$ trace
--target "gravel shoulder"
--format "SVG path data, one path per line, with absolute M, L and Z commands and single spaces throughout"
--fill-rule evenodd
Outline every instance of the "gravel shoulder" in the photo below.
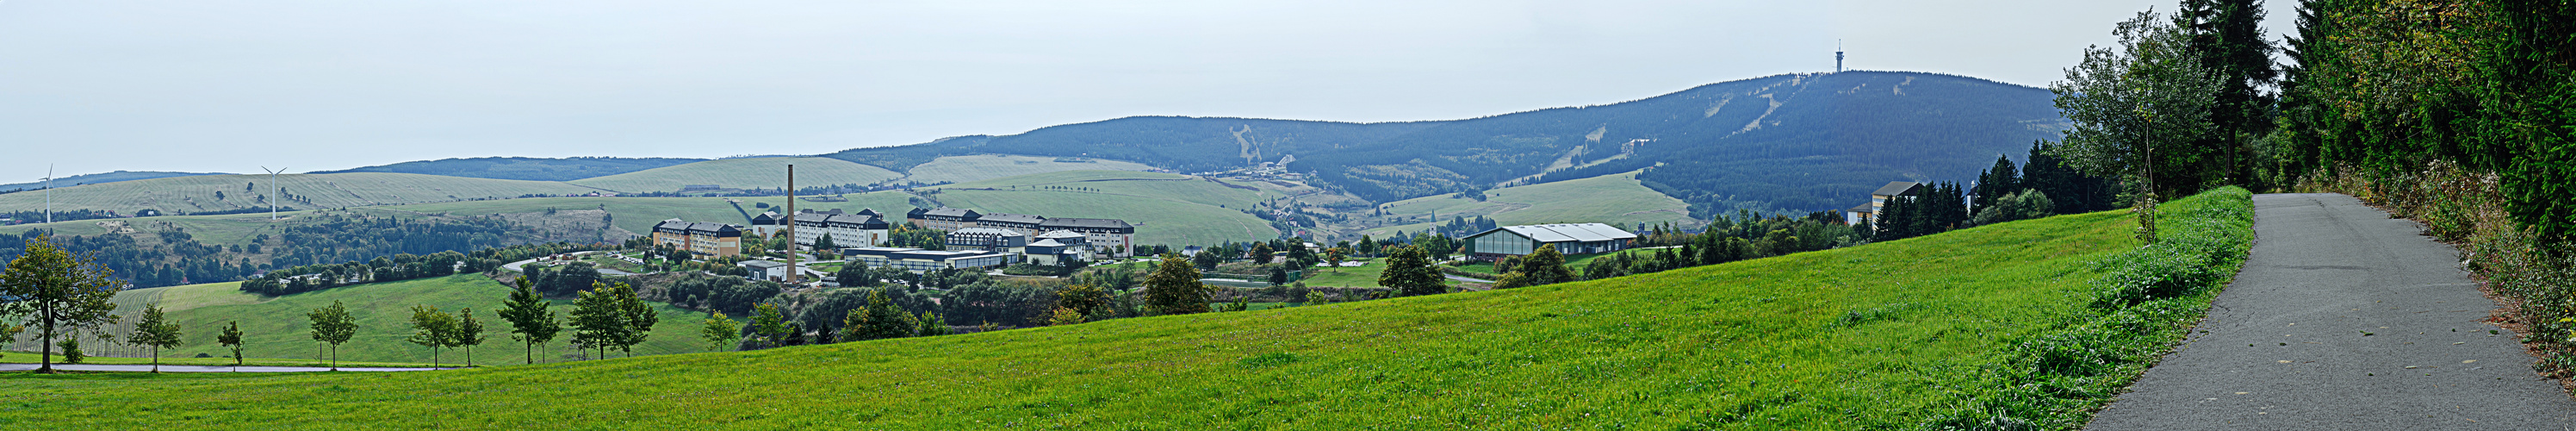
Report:
M 2576 430 L 2576 402 L 2553 381 L 2537 375 L 2516 334 L 2483 321 L 2499 306 L 2483 296 L 2460 265 L 2458 251 L 2420 234 L 2421 227 L 2338 194 L 2267 194 L 2254 197 L 2256 242 L 2244 267 L 2182 347 L 2148 370 L 2127 394 L 2095 416 L 2088 430 L 2234 429 L 2473 429 Z

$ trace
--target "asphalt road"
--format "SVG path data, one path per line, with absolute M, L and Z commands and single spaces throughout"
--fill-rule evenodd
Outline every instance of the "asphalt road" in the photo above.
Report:
M 2421 228 L 2338 194 L 2271 194 L 2255 196 L 2257 241 L 2245 266 L 2183 347 L 2146 372 L 2130 391 L 2095 417 L 2088 430 L 2257 429 L 2471 429 L 2576 430 L 2576 400 L 2533 371 L 2534 361 L 2517 343 L 2516 334 L 2482 322 L 2498 305 L 2483 297 L 2461 268 L 2457 250 L 2421 235 Z
M 166 373 L 173 372 L 319 372 L 332 370 L 326 367 L 244 366 L 238 367 L 220 366 L 166 365 L 161 365 L 159 370 Z M 150 372 L 154 367 L 150 365 L 105 365 L 83 364 L 54 364 L 55 368 L 60 370 L 87 371 Z M 338 371 L 351 372 L 365 371 L 370 372 L 447 370 L 452 368 L 381 368 L 340 367 Z M 38 369 L 39 364 L 26 364 L 10 363 L 0 365 L 0 371 L 26 371 Z

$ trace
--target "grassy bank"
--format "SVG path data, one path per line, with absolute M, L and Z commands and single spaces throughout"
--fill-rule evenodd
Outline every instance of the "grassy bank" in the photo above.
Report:
M 0 388 L 0 426 L 44 424 L 76 428 L 337 426 L 606 427 L 932 429 L 1038 427 L 1133 429 L 1286 428 L 1300 429 L 1449 428 L 1855 429 L 1916 427 L 2024 390 L 2015 376 L 2061 376 L 2012 371 L 2046 367 L 2059 337 L 2100 333 L 2104 316 L 2136 307 L 2097 307 L 2102 262 L 2136 248 L 2125 213 L 2103 212 L 1994 225 L 1905 240 L 1620 278 L 1518 289 L 1255 311 L 1112 320 L 1071 326 L 777 349 L 391 375 L 308 375 L 234 379 L 20 379 Z M 2242 193 L 2177 202 L 2175 216 L 2222 199 L 2242 208 Z M 2116 366 L 2080 379 L 2125 383 L 2134 367 Z M 2155 308 L 2196 315 L 2190 297 Z M 143 403 L 156 409 L 106 411 L 93 406 Z

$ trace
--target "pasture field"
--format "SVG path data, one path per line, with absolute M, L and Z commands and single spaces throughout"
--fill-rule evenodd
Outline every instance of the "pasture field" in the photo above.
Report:
M 387 375 L 324 374 L 233 378 L 19 377 L 0 391 L 10 410 L 0 425 L 81 428 L 418 427 L 557 428 L 561 427 L 939 429 L 1020 427 L 1125 429 L 1608 428 L 1677 429 L 1873 429 L 1922 427 L 1932 414 L 2012 391 L 1988 376 L 2019 367 L 2014 351 L 2052 331 L 2091 325 L 2103 314 L 2088 305 L 2096 262 L 2136 247 L 2129 215 L 2112 211 L 1999 224 L 1910 239 L 1612 279 L 1524 288 L 1254 311 L 1120 319 L 1057 327 L 772 349 Z M 2195 197 L 2170 204 L 2179 214 L 2210 199 Z M 2161 327 L 2152 336 L 2171 342 L 2181 329 Z M 97 405 L 147 405 L 150 409 L 101 409 Z
M 285 201 L 282 205 L 288 210 L 511 198 L 529 194 L 580 194 L 596 190 L 560 182 L 505 180 L 393 173 L 280 174 L 275 180 L 285 188 L 286 193 L 311 202 Z M 151 179 L 65 187 L 53 190 L 53 206 L 56 211 L 80 209 L 110 210 L 129 215 L 140 209 L 156 209 L 170 214 L 268 207 L 257 198 L 273 192 L 269 175 L 205 175 Z M 31 191 L 0 195 L 0 211 L 41 211 L 45 206 L 45 192 Z
M 1557 223 L 1604 223 L 1631 229 L 1639 223 L 1659 224 L 1669 222 L 1684 226 L 1696 226 L 1699 222 L 1689 218 L 1686 203 L 1644 187 L 1636 178 L 1636 172 L 1590 178 L 1488 190 L 1482 202 L 1450 195 L 1431 196 L 1385 204 L 1387 214 L 1400 224 L 1367 229 L 1362 234 L 1383 237 L 1398 231 L 1420 232 L 1437 223 L 1444 223 L 1456 217 L 1484 216 L 1502 225 L 1519 225 Z
M 316 356 L 316 343 L 310 337 L 306 313 L 340 300 L 358 320 L 359 334 L 337 350 L 340 361 L 426 363 L 431 359 L 426 348 L 403 341 L 413 332 L 408 323 L 411 306 L 427 304 L 451 313 L 470 306 L 488 330 L 486 343 L 474 350 L 476 365 L 522 363 L 522 346 L 509 339 L 510 325 L 496 314 L 511 289 L 482 276 L 469 274 L 444 277 L 350 286 L 276 297 L 264 297 L 239 291 L 237 282 L 130 290 L 117 294 L 118 314 L 127 316 L 113 331 L 127 333 L 144 305 L 158 301 L 183 330 L 183 346 L 162 351 L 164 358 L 192 356 L 199 353 L 229 357 L 229 351 L 214 341 L 224 323 L 238 321 L 245 335 L 245 357 L 309 361 Z M 634 349 L 638 356 L 704 351 L 694 328 L 705 316 L 656 303 L 661 316 L 650 339 Z M 142 356 L 149 353 L 131 348 L 103 351 L 105 347 L 85 340 L 84 350 L 120 356 Z M 463 364 L 463 350 L 439 353 L 441 363 Z M 551 343 L 554 354 L 574 352 L 564 347 L 569 329 Z M 9 350 L 35 350 L 34 341 L 22 336 Z M 550 309 L 567 316 L 571 308 L 569 299 L 558 299 Z M 541 346 L 536 358 L 541 362 L 564 361 Z
M 1014 191 L 944 190 L 933 197 L 950 207 L 969 208 L 988 213 L 1034 214 L 1051 217 L 1112 218 L 1138 224 L 1135 240 L 1140 244 L 1166 244 L 1175 245 L 1214 244 L 1226 241 L 1247 241 L 1276 238 L 1279 232 L 1263 220 L 1237 210 L 1163 198 L 1066 191 L 1024 190 Z
M 435 214 L 466 215 L 541 212 L 551 208 L 566 210 L 605 209 L 613 217 L 611 225 L 638 234 L 649 234 L 652 226 L 663 220 L 675 218 L 696 222 L 714 222 L 748 226 L 750 217 L 764 211 L 778 211 L 784 213 L 783 208 L 762 209 L 756 203 L 765 203 L 782 208 L 786 201 L 784 197 L 565 197 L 561 198 L 537 198 L 393 206 L 373 208 L 367 210 Z M 839 208 L 851 212 L 869 208 L 890 215 L 898 223 L 903 212 L 914 208 L 905 201 L 911 197 L 898 191 L 843 195 L 848 202 L 798 202 L 798 208 L 824 210 Z M 727 200 L 740 201 L 739 210 Z
M 908 175 L 904 180 L 926 184 L 942 182 L 963 183 L 999 178 L 1064 171 L 1092 170 L 1143 171 L 1153 170 L 1150 166 L 1130 162 L 1100 159 L 1061 162 L 1055 157 L 989 154 L 983 155 L 941 157 L 911 168 Z
M 835 159 L 815 157 L 764 157 L 703 161 L 614 175 L 569 181 L 573 184 L 630 193 L 676 191 L 688 185 L 712 185 L 739 189 L 760 188 L 777 189 L 785 186 L 785 166 L 793 163 L 797 168 L 797 182 L 800 187 L 847 184 L 870 185 L 897 178 L 903 174 L 878 167 Z
M 999 191 L 1027 191 L 1089 193 L 1172 200 L 1239 210 L 1263 202 L 1265 191 L 1268 198 L 1277 198 L 1281 194 L 1251 186 L 1257 184 L 1278 188 L 1266 184 L 1216 180 L 1176 174 L 1121 171 L 1062 171 L 1002 178 L 937 187 L 941 189 L 989 188 Z M 1088 191 L 1074 191 L 1049 188 L 1082 188 Z

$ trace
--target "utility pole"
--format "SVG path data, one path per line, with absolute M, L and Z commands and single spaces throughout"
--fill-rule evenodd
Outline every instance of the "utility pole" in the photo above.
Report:
M 287 168 L 281 168 L 274 170 L 269 170 L 263 166 L 260 167 L 272 175 L 272 196 L 267 197 L 272 209 L 272 216 L 271 221 L 278 220 L 278 201 L 281 197 L 273 195 L 282 194 L 282 186 L 277 181 L 277 175 Z
M 786 167 L 786 191 L 788 219 L 787 231 L 790 241 L 790 246 L 787 253 L 788 265 L 790 270 L 785 279 L 789 286 L 799 286 L 799 269 L 797 265 L 797 252 L 798 246 L 795 231 L 797 213 L 795 207 L 796 202 L 793 169 L 793 165 L 789 163 Z

